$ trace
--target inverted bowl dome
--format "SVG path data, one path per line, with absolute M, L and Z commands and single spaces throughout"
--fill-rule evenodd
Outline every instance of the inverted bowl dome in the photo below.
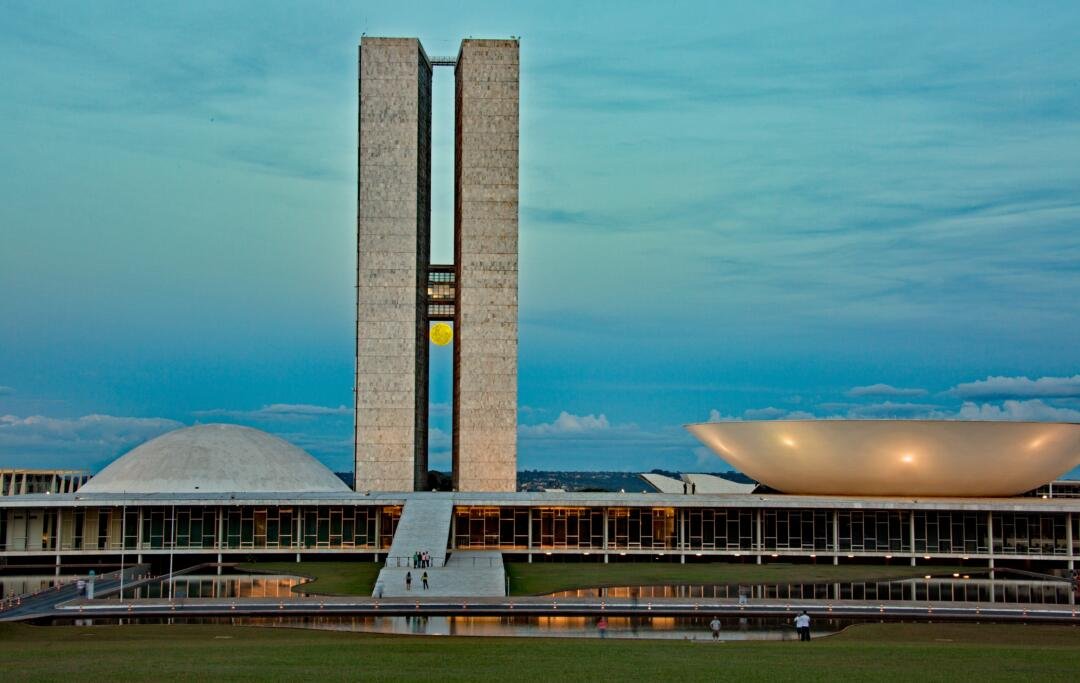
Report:
M 895 420 L 799 420 L 791 421 L 723 422 L 692 424 L 685 427 L 715 453 L 743 473 L 780 492 L 795 494 L 892 496 L 1003 497 L 1016 495 L 1045 484 L 1080 464 L 1080 425 L 1067 423 Z
M 251 493 L 274 492 L 346 492 L 351 491 L 340 478 L 305 451 L 278 437 L 259 430 L 236 425 L 208 424 L 174 430 L 136 447 L 107 466 L 80 489 L 80 493 Z

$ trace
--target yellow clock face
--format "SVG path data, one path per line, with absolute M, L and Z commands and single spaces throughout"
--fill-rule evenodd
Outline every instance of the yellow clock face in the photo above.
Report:
M 430 338 L 433 343 L 440 346 L 444 346 L 450 343 L 453 338 L 453 330 L 451 326 L 445 323 L 440 322 L 432 326 L 430 330 Z

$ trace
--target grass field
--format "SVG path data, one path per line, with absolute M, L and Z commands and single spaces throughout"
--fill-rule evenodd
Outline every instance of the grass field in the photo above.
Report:
M 299 575 L 313 577 L 313 581 L 294 587 L 294 592 L 309 594 L 336 595 L 355 595 L 370 596 L 382 565 L 372 562 L 272 562 L 270 563 L 250 563 L 239 565 L 238 568 L 253 573 L 267 572 Z
M 0 649 L 4 681 L 107 680 L 379 680 L 548 680 L 555 676 L 565 680 L 704 680 L 889 681 L 1006 680 L 1073 681 L 1080 666 L 1080 628 L 1066 626 L 907 624 L 872 624 L 853 627 L 841 634 L 811 642 L 711 642 L 517 638 L 412 637 L 230 626 L 150 626 L 42 627 L 0 623 Z
M 589 587 L 678 584 L 735 583 L 766 583 L 787 582 L 810 583 L 901 578 L 931 574 L 938 575 L 966 571 L 962 568 L 950 566 L 919 566 L 897 565 L 887 566 L 783 564 L 743 564 L 721 563 L 699 564 L 653 563 L 529 563 L 513 562 L 505 565 L 510 577 L 510 592 L 515 595 L 533 595 Z

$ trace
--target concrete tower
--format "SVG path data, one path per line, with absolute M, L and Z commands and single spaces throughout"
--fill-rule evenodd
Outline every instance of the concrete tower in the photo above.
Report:
M 453 474 L 455 489 L 467 491 L 513 491 L 516 487 L 518 147 L 518 42 L 514 40 L 463 40 L 458 58 L 429 58 L 416 38 L 363 38 L 360 48 L 359 82 L 358 231 L 355 472 L 357 490 L 421 490 L 426 484 L 428 412 L 428 327 L 431 320 L 454 321 Z M 431 66 L 456 66 L 454 265 L 430 263 L 430 196 Z
M 458 338 L 454 348 L 453 477 L 455 488 L 464 491 L 513 491 L 516 487 L 518 212 L 519 65 L 519 49 L 517 40 L 464 40 L 456 64 L 455 259 L 457 282 L 456 330 Z
M 426 484 L 428 392 L 427 287 L 430 241 L 430 206 L 431 64 L 417 38 L 363 38 L 359 59 L 359 93 L 357 327 L 355 395 L 355 476 L 358 489 L 400 491 L 420 489 Z

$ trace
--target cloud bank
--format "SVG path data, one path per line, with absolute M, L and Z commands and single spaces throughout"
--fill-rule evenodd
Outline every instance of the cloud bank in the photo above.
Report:
M 1007 398 L 1080 398 L 1080 374 L 1069 377 L 1042 377 L 1032 380 L 1025 376 L 1016 377 L 998 376 L 990 376 L 983 380 L 959 384 L 948 390 L 945 394 L 961 398 L 980 398 L 984 399 Z

